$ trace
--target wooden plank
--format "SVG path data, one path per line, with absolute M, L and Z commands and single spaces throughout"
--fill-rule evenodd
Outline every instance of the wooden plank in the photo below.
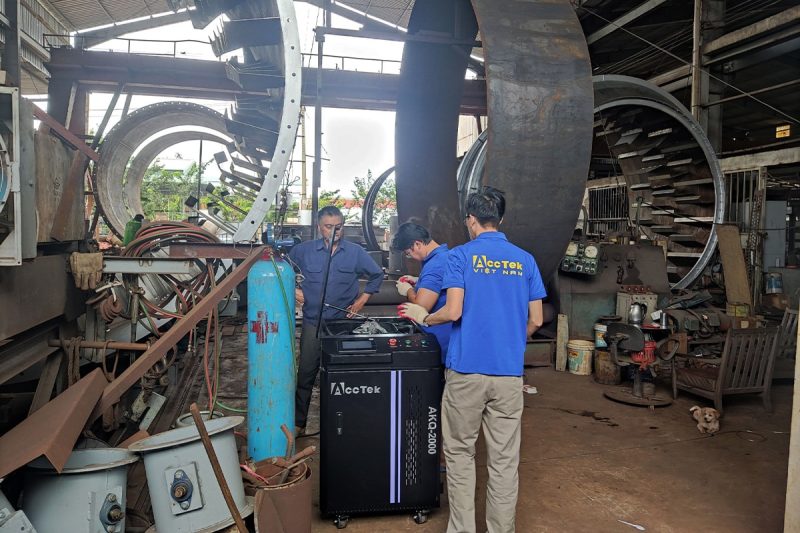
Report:
M 568 318 L 566 314 L 559 314 L 557 324 L 556 351 L 556 371 L 564 372 L 567 367 L 567 344 L 569 340 Z
M 42 407 L 50 401 L 63 359 L 63 351 L 59 350 L 48 356 L 44 364 L 43 369 L 38 382 L 34 397 L 30 406 L 28 416 L 32 414 Z
M 738 227 L 733 224 L 718 224 L 716 228 L 722 265 L 725 281 L 726 298 L 729 303 L 745 303 L 752 306 L 751 292 L 747 275 L 747 270 L 743 252 L 741 246 L 741 241 Z

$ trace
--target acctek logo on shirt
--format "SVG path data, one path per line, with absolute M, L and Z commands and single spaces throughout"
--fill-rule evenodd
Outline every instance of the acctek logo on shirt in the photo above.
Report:
M 358 386 L 348 386 L 343 382 L 335 382 L 331 384 L 331 395 L 348 395 L 371 394 L 381 394 L 381 387 L 377 386 L 368 386 L 364 385 Z
M 472 255 L 472 268 L 475 273 L 493 274 L 498 273 L 504 275 L 523 276 L 523 267 L 522 263 L 516 261 L 500 260 L 491 259 L 484 255 Z

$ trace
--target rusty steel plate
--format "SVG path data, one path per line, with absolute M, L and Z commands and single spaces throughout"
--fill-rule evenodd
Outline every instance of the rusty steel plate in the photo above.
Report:
M 61 472 L 77 440 L 106 385 L 107 381 L 100 369 L 96 369 L 46 404 L 0 438 L 0 478 L 5 476 L 41 456 L 45 456 L 57 472 Z
M 511 241 L 533 253 L 545 280 L 554 274 L 574 230 L 582 200 L 589 168 L 593 125 L 593 93 L 589 55 L 582 29 L 568 0 L 472 0 L 479 27 L 487 78 L 488 133 L 485 170 L 482 183 L 497 187 L 506 193 L 506 215 L 500 228 Z M 443 118 L 446 108 L 434 97 L 427 101 L 422 98 L 405 106 L 401 106 L 403 75 L 412 76 L 416 62 L 431 61 L 408 53 L 404 54 L 396 125 L 398 209 L 402 220 L 410 212 L 432 225 L 441 223 L 446 229 L 462 223 L 460 211 L 453 212 L 452 204 L 457 201 L 456 175 L 449 167 L 455 142 L 445 127 L 453 117 Z M 458 81 L 463 84 L 464 72 L 441 68 L 438 72 L 427 71 L 429 78 L 416 77 L 416 81 L 428 88 L 448 87 Z M 444 241 L 451 245 L 463 242 L 463 230 L 449 229 Z M 412 14 L 412 22 L 418 9 L 431 11 L 418 1 Z M 405 124 L 413 117 L 418 131 Z M 441 135 L 434 144 L 427 137 Z M 425 143 L 437 147 L 437 151 L 424 147 Z M 423 166 L 434 170 L 417 170 Z M 460 93 L 449 96 L 457 99 Z

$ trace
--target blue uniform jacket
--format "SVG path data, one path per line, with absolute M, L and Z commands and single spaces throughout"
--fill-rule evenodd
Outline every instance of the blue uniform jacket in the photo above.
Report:
M 364 292 L 372 294 L 379 291 L 383 274 L 382 270 L 361 246 L 341 239 L 331 260 L 326 296 L 326 302 L 337 307 L 345 308 L 352 304 L 359 292 L 359 278 L 364 277 L 368 279 Z M 317 325 L 322 292 L 322 288 L 329 251 L 324 245 L 323 239 L 304 242 L 294 247 L 289 253 L 289 257 L 300 269 L 305 279 L 302 284 L 302 288 L 305 301 L 303 305 L 303 324 Z M 323 318 L 327 320 L 346 317 L 346 313 L 327 307 L 323 311 Z

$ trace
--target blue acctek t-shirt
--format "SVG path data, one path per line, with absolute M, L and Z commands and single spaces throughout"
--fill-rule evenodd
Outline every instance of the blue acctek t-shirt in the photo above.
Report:
M 438 298 L 429 313 L 434 313 L 443 307 L 446 302 L 446 292 L 442 287 L 447 266 L 448 248 L 447 244 L 442 244 L 435 248 L 422 262 L 422 268 L 415 287 L 417 291 L 424 288 L 438 294 Z M 448 347 L 452 326 L 451 322 L 422 328 L 425 332 L 433 334 L 440 344 L 442 360 L 444 363 Z
M 445 366 L 459 373 L 473 373 L 502 376 L 521 376 L 523 372 L 529 302 L 545 298 L 546 293 L 537 265 L 532 255 L 509 242 L 502 232 L 489 231 L 481 234 L 473 240 L 450 251 L 443 288 L 464 288 L 464 301 L 461 319 L 454 323 Z

